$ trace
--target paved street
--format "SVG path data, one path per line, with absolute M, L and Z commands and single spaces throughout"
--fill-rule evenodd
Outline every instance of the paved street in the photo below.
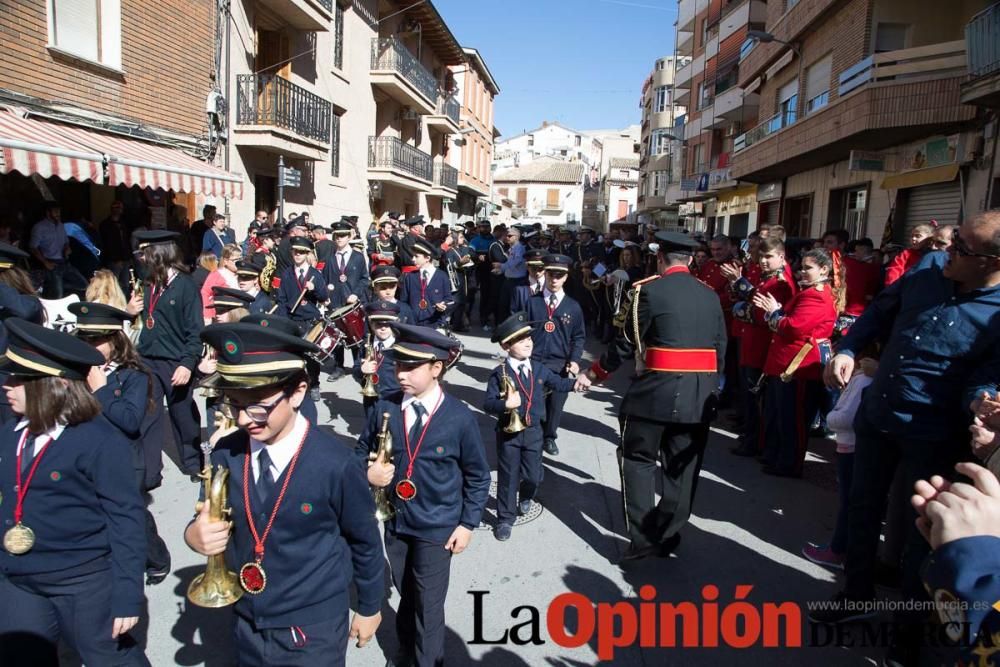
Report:
M 548 459 L 540 506 L 503 545 L 492 538 L 493 500 L 469 550 L 454 559 L 447 612 L 449 665 L 588 665 L 597 662 L 595 638 L 576 649 L 564 649 L 552 642 L 544 619 L 549 602 L 562 592 L 577 591 L 596 603 L 626 601 L 637 606 L 639 587 L 652 583 L 660 602 L 702 601 L 702 586 L 718 585 L 720 610 L 733 599 L 736 585 L 753 585 L 748 599 L 753 603 L 826 599 L 835 589 L 833 574 L 800 558 L 799 549 L 807 540 L 826 540 L 832 528 L 835 494 L 829 442 L 809 461 L 805 480 L 778 480 L 760 475 L 755 462 L 730 455 L 731 435 L 714 431 L 701 476 L 694 516 L 674 557 L 648 560 L 625 571 L 614 565 L 625 548 L 616 456 L 616 397 L 629 376 L 623 368 L 611 387 L 570 397 L 560 439 L 561 455 Z M 191 514 L 198 489 L 168 462 L 163 487 L 155 492 L 154 514 L 173 554 L 174 571 L 163 585 L 147 589 L 151 620 L 141 628 L 148 638 L 148 656 L 154 665 L 203 665 L 218 667 L 231 664 L 229 610 L 203 610 L 188 604 L 183 596 L 191 579 L 204 568 L 204 560 L 183 546 L 181 533 Z M 777 664 L 871 665 L 863 652 L 834 648 L 765 649 L 621 649 L 614 653 L 615 665 L 740 665 Z M 487 376 L 497 362 L 488 339 L 478 334 L 465 336 L 466 351 L 461 363 L 447 375 L 448 388 L 479 411 Z M 327 427 L 347 438 L 358 432 L 361 421 L 359 388 L 349 377 L 323 386 Z M 511 611 L 524 604 L 539 608 L 541 645 L 467 645 L 474 635 L 474 599 L 468 590 L 489 591 L 482 599 L 482 639 L 496 641 L 507 628 L 530 619 L 525 609 L 512 621 Z M 396 646 L 392 612 L 387 610 L 375 646 L 348 649 L 349 665 L 381 665 Z M 491 462 L 495 460 L 491 419 L 481 416 L 480 427 Z

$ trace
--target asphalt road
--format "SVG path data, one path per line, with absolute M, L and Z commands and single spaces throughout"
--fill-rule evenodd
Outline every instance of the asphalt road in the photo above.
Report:
M 616 563 L 626 547 L 616 451 L 618 437 L 616 409 L 631 370 L 623 367 L 608 387 L 568 398 L 558 457 L 548 457 L 538 505 L 514 531 L 512 539 L 502 544 L 492 537 L 495 501 L 492 497 L 483 522 L 468 550 L 453 560 L 447 611 L 447 663 L 453 665 L 589 665 L 597 663 L 599 650 L 616 665 L 868 665 L 879 650 L 805 646 L 812 640 L 804 603 L 828 598 L 837 588 L 835 574 L 802 558 L 799 550 L 807 541 L 826 542 L 833 526 L 836 501 L 832 442 L 816 442 L 802 481 L 763 477 L 754 461 L 728 454 L 734 436 L 714 428 L 697 490 L 694 516 L 682 532 L 683 542 L 672 557 L 645 560 L 622 570 Z M 155 492 L 152 510 L 172 553 L 174 570 L 163 584 L 147 588 L 149 613 L 138 630 L 153 665 L 231 666 L 230 610 L 204 610 L 187 603 L 184 594 L 191 579 L 204 569 L 204 559 L 185 547 L 182 536 L 199 489 L 167 461 L 163 486 Z M 479 425 L 491 463 L 495 463 L 493 420 L 480 412 L 487 377 L 498 361 L 489 339 L 478 333 L 463 336 L 466 349 L 461 362 L 447 374 L 447 389 L 470 404 L 480 416 Z M 800 624 L 794 619 L 774 633 L 780 639 L 801 639 L 803 647 L 765 647 L 763 637 L 738 650 L 725 644 L 748 634 L 755 621 L 739 621 L 730 632 L 716 633 L 721 624 L 730 627 L 736 608 L 726 611 L 738 593 L 772 629 L 771 614 L 760 611 L 786 601 L 801 605 Z M 363 421 L 358 385 L 347 377 L 323 385 L 322 425 L 353 443 Z M 382 665 L 396 647 L 393 608 L 399 600 L 392 591 L 375 644 L 361 649 L 349 646 L 348 665 Z M 656 603 L 687 603 L 684 628 L 673 642 L 651 602 L 640 612 L 640 588 L 654 586 Z M 548 608 L 554 599 L 573 591 L 598 606 L 559 616 Z M 629 641 L 630 616 L 646 619 L 639 640 Z M 553 631 L 565 635 L 567 647 L 553 641 Z M 658 648 L 657 640 L 663 641 L 685 647 Z M 614 648 L 615 637 L 624 634 L 623 647 Z M 812 643 L 828 643 L 828 637 L 818 635 Z M 716 635 L 722 648 L 710 648 Z

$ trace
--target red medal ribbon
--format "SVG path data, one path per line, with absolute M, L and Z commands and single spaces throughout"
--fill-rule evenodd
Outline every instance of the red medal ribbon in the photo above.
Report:
M 424 425 L 415 448 L 411 450 L 411 445 L 409 435 L 409 430 L 406 426 L 405 421 L 405 414 L 403 419 L 404 425 L 404 440 L 409 460 L 406 472 L 405 479 L 410 480 L 412 476 L 415 460 L 418 455 L 431 421 L 437 410 L 443 401 L 444 395 L 443 390 L 436 404 L 433 411 L 429 413 L 427 421 Z
M 305 432 L 289 464 L 286 476 L 262 536 L 258 532 L 254 521 L 250 503 L 249 488 L 252 480 L 250 463 L 251 455 L 251 449 L 249 445 L 245 456 L 243 470 L 243 495 L 246 518 L 255 543 L 254 549 L 256 562 L 260 563 L 264 556 L 264 543 L 272 527 L 288 487 L 304 442 L 308 435 L 310 427 L 308 423 Z M 262 469 L 259 474 L 265 474 Z
M 150 294 L 147 320 L 150 322 L 154 321 L 154 314 L 155 308 L 166 289 L 169 287 L 172 281 L 173 277 L 167 279 L 167 281 L 165 286 L 157 292 L 157 286 L 151 282 L 152 289 Z
M 533 401 L 533 393 L 535 385 L 533 381 L 533 374 L 529 369 L 528 374 L 528 378 L 530 389 L 526 389 L 524 385 L 521 381 L 520 374 L 517 372 L 514 373 L 515 379 L 522 393 L 526 395 L 525 416 L 526 424 L 530 425 L 530 412 Z
M 18 447 L 16 458 L 16 500 L 14 512 L 14 518 L 15 524 L 20 524 L 23 516 L 23 506 L 26 495 L 42 457 L 54 440 L 51 436 L 48 441 L 37 454 L 32 464 L 27 476 L 22 485 L 22 467 L 21 463 L 23 451 L 28 437 L 28 429 L 24 428 Z
M 425 279 L 425 275 L 424 271 L 420 271 L 420 281 L 421 297 L 420 299 L 421 309 L 425 309 L 427 302 L 425 295 L 426 295 L 426 290 L 428 283 Z
M 546 300 L 546 305 L 548 320 L 552 320 L 556 310 L 557 310 L 559 304 L 558 303 L 552 306 Z

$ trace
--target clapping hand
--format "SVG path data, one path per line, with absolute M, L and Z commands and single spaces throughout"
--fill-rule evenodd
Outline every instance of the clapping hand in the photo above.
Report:
M 921 480 L 916 483 L 911 502 L 918 515 L 917 527 L 933 548 L 962 538 L 984 535 L 1000 537 L 1000 482 L 988 469 L 973 463 L 961 462 L 954 467 L 957 472 L 970 478 L 974 484 L 948 482 L 940 476 L 934 476 L 927 480 Z
M 781 308 L 781 304 L 777 301 L 773 295 L 764 293 L 757 291 L 753 296 L 753 304 L 769 315 L 777 311 Z
M 720 266 L 720 271 L 727 280 L 732 283 L 737 281 L 741 276 L 741 269 L 736 263 L 725 263 Z

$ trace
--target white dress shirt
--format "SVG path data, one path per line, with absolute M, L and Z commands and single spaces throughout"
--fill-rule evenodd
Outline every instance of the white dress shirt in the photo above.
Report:
M 37 436 L 34 442 L 34 449 L 33 456 L 37 456 L 39 452 L 49 441 L 58 439 L 65 429 L 65 424 L 57 424 L 55 427 L 44 433 Z M 21 419 L 15 428 L 15 432 L 20 431 L 28 426 L 28 419 Z M 20 452 L 20 444 L 18 450 Z
M 268 445 L 252 438 L 250 440 L 252 473 L 255 481 L 259 480 L 258 459 L 259 452 L 266 447 L 271 461 L 271 470 L 273 479 L 277 481 L 294 456 L 308 427 L 308 422 L 300 413 L 296 413 L 294 426 L 289 434 L 275 443 Z
M 550 304 L 551 295 L 555 294 L 556 298 L 555 308 L 553 310 L 557 309 L 561 303 L 565 295 L 565 291 L 561 291 L 557 293 L 553 293 L 546 288 L 543 291 L 546 307 Z
M 530 374 L 532 371 L 531 359 L 519 360 L 512 357 L 508 357 L 508 362 L 515 375 L 519 374 L 522 367 L 523 367 L 526 374 Z
M 420 274 L 426 284 L 429 285 L 434 274 L 437 269 L 431 264 L 427 264 L 419 270 Z
M 439 385 L 436 385 L 426 393 L 426 395 L 419 400 L 426 412 L 424 424 L 429 420 L 439 406 L 439 402 L 442 398 L 443 391 Z M 414 423 L 416 416 L 416 412 L 412 407 L 413 402 L 418 399 L 414 396 L 406 393 L 401 403 L 401 408 L 404 418 L 404 427 L 407 433 Z M 411 443 L 414 447 L 417 443 Z

